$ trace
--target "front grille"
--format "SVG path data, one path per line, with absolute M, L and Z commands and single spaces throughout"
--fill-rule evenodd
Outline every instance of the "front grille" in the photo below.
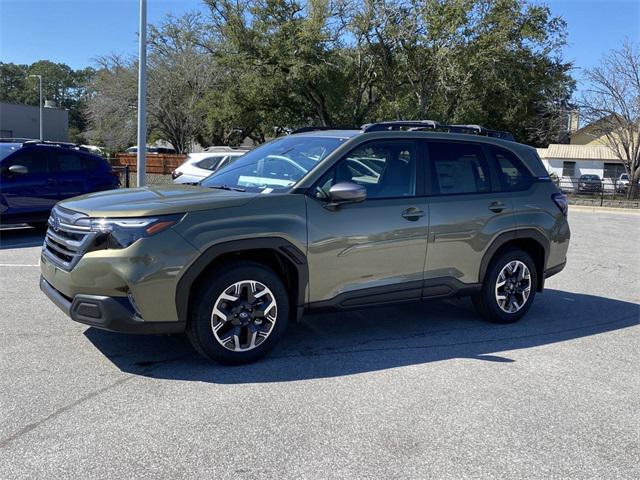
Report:
M 93 243 L 96 234 L 90 231 L 88 219 L 84 214 L 72 211 L 56 206 L 52 211 L 48 221 L 48 226 L 43 247 L 43 252 L 53 261 L 58 265 L 67 271 L 72 269 L 86 252 L 89 246 Z

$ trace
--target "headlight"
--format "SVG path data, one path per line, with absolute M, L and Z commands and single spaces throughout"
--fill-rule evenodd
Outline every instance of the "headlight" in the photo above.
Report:
M 167 215 L 151 217 L 123 218 L 97 218 L 87 219 L 92 231 L 99 233 L 97 243 L 107 242 L 105 247 L 115 249 L 126 248 L 141 238 L 153 236 L 177 224 L 184 217 L 184 213 L 175 215 Z

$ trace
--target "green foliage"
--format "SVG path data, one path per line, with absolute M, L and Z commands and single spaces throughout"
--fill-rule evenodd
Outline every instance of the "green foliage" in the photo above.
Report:
M 575 86 L 570 74 L 572 66 L 560 59 L 566 26 L 562 20 L 551 15 L 547 7 L 525 0 L 252 0 L 206 0 L 208 14 L 188 14 L 177 18 L 170 16 L 149 29 L 148 106 L 150 137 L 167 139 L 181 152 L 195 140 L 202 144 L 237 144 L 248 137 L 258 143 L 295 127 L 312 125 L 355 126 L 374 121 L 397 119 L 432 119 L 448 123 L 479 123 L 488 127 L 512 131 L 519 141 L 542 146 L 557 140 L 561 120 Z M 36 91 L 24 79 L 25 74 L 45 72 L 47 95 L 64 105 L 72 101 L 74 129 L 116 150 L 134 142 L 136 106 L 136 62 L 113 55 L 102 60 L 97 71 L 72 71 L 64 66 L 42 61 L 28 67 L 0 63 L 2 95 L 19 92 L 31 102 Z
M 30 75 L 41 75 L 43 83 L 43 100 L 53 100 L 59 108 L 66 108 L 69 112 L 69 136 L 72 141 L 84 141 L 82 134 L 87 127 L 86 119 L 83 112 L 86 104 L 86 91 L 85 87 L 95 71 L 91 68 L 74 70 L 65 64 L 42 60 L 29 65 L 17 65 L 10 63 L 0 63 L 0 101 L 33 105 L 38 105 L 39 99 L 38 79 L 27 77 Z

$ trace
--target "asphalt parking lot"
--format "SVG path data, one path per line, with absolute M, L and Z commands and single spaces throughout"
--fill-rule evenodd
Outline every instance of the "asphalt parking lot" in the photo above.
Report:
M 283 343 L 265 360 L 249 366 L 223 367 L 202 361 L 181 337 L 119 335 L 88 328 L 66 318 L 38 289 L 40 234 L 31 230 L 2 231 L 0 239 L 1 352 L 0 399 L 0 478 L 350 478 L 392 479 L 397 478 L 640 478 L 640 327 L 640 215 L 574 210 L 569 213 L 573 234 L 567 269 L 548 281 L 545 293 L 537 298 L 530 313 L 517 325 L 497 326 L 479 320 L 466 299 L 309 317 L 291 327 Z

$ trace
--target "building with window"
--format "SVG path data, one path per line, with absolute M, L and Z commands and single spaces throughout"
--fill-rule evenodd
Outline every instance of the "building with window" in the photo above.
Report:
M 40 134 L 39 129 L 40 122 L 39 117 L 39 107 L 35 106 L 0 102 L 0 138 L 18 138 L 39 139 Z M 43 110 L 43 132 L 44 140 L 59 141 L 68 141 L 68 112 L 64 109 L 45 107 Z
M 621 161 L 607 145 L 607 139 L 594 133 L 597 129 L 592 124 L 570 132 L 569 144 L 551 144 L 546 148 L 538 148 L 537 150 L 545 166 L 550 174 L 554 174 L 561 178 L 565 187 L 570 187 L 571 183 L 577 183 L 577 178 L 586 174 L 599 176 L 603 181 L 605 189 L 614 189 L 614 183 L 625 170 Z

